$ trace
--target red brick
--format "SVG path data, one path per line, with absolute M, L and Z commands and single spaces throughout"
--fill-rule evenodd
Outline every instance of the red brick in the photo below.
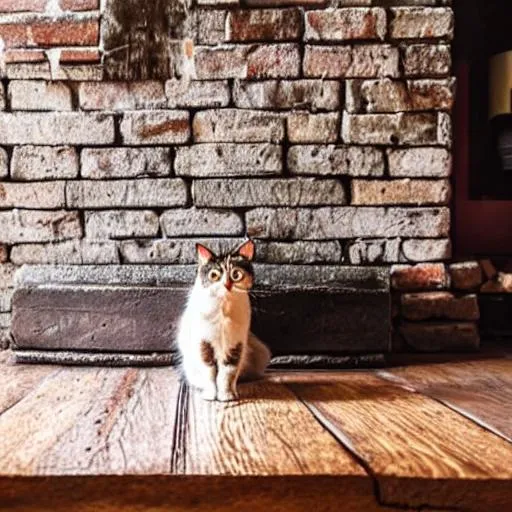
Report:
M 425 293 L 404 294 L 401 299 L 402 309 L 403 316 L 409 320 L 417 321 L 433 319 L 470 320 L 476 321 L 480 318 L 477 296 L 473 294 L 457 297 L 448 292 L 427 292 Z
M 28 23 L 26 21 L 18 23 L 9 23 L 0 25 L 0 30 L 5 44 L 7 48 L 12 48 L 42 46 L 50 46 L 71 45 L 86 46 L 97 45 L 99 38 L 99 20 L 93 19 L 74 21 L 63 20 L 55 21 L 51 19 L 42 19 Z
M 441 352 L 472 351 L 478 349 L 480 342 L 477 324 L 464 322 L 458 323 L 448 323 L 436 322 L 434 323 L 407 323 L 400 326 L 400 332 L 409 346 L 421 352 Z
M 449 277 L 444 264 L 426 263 L 413 266 L 403 265 L 397 265 L 391 268 L 391 281 L 393 288 L 400 290 L 418 290 L 441 289 L 447 287 L 449 283 Z
M 478 262 L 474 261 L 472 262 L 467 262 L 457 263 L 450 265 L 450 271 L 453 287 L 460 290 L 464 290 L 477 289 L 482 283 L 483 276 L 481 268 Z
M 0 244 L 0 263 L 3 263 L 7 261 L 8 257 L 8 250 L 6 245 L 2 244 Z
M 100 55 L 99 50 L 95 49 L 85 49 L 81 50 L 77 49 L 67 49 L 62 51 L 60 57 L 60 63 L 71 63 L 75 62 L 84 63 L 84 62 L 91 63 L 100 62 Z
M 0 0 L 0 12 L 44 12 L 48 0 Z
M 344 9 L 324 10 L 320 10 L 310 11 L 306 13 L 306 27 L 305 40 L 327 41 L 364 40 L 373 40 L 377 39 L 384 40 L 386 33 L 386 13 L 384 9 L 378 8 L 369 9 L 367 8 L 342 8 Z
M 99 0 L 60 0 L 60 6 L 62 10 L 80 11 L 91 10 L 95 10 L 99 9 Z
M 293 5 L 310 6 L 318 6 L 325 5 L 328 0 L 244 0 L 245 5 L 252 7 L 276 7 Z
M 378 45 L 332 46 L 306 46 L 304 57 L 304 76 L 309 77 L 336 78 L 367 78 L 388 76 L 393 77 L 399 76 L 399 52 L 397 48 L 386 44 Z
M 229 12 L 227 20 L 228 40 L 240 42 L 247 41 L 282 41 L 299 39 L 302 31 L 302 15 L 300 9 L 291 8 L 287 9 L 240 10 Z
M 298 46 L 293 44 L 282 44 L 280 45 L 263 45 L 250 53 L 247 60 L 247 78 L 291 78 L 298 77 L 300 72 L 300 55 Z
M 47 59 L 44 51 L 40 50 L 10 50 L 5 53 L 5 62 L 8 64 L 12 63 L 27 62 L 45 62 Z

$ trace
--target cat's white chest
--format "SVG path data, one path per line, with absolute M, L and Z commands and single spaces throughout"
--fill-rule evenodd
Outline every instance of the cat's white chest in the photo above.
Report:
M 237 342 L 245 342 L 247 338 L 250 322 L 250 307 L 241 300 L 235 301 L 225 301 L 217 305 L 216 309 L 208 314 L 199 314 L 200 317 L 194 327 L 196 339 L 205 340 L 219 345 L 225 347 Z

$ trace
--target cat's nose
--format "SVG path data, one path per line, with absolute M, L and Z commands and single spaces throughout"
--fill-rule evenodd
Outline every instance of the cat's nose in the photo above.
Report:
M 225 288 L 229 291 L 231 291 L 233 284 L 233 283 L 229 278 L 224 284 Z

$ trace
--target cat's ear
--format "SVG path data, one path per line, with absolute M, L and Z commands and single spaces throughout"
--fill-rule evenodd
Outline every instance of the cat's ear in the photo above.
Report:
M 254 257 L 255 253 L 255 245 L 253 241 L 249 239 L 245 242 L 236 250 L 236 254 L 238 254 L 243 257 L 249 261 L 252 261 Z
M 215 257 L 214 253 L 206 247 L 203 245 L 198 243 L 196 244 L 196 248 L 199 264 L 204 265 L 216 258 Z

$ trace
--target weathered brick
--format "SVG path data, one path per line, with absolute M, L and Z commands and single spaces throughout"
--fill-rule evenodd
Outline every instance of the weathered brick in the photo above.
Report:
M 14 287 L 14 277 L 16 270 L 16 266 L 11 263 L 8 263 L 0 265 L 0 289 L 6 289 Z
M 395 238 L 393 239 L 365 240 L 356 240 L 348 245 L 348 256 L 350 263 L 355 265 L 370 264 L 397 263 L 400 259 L 400 239 Z
M 335 9 L 307 11 L 305 15 L 305 39 L 308 41 L 328 41 L 365 40 L 384 40 L 387 29 L 387 21 L 385 9 L 379 8 L 344 8 L 342 9 Z
M 9 173 L 9 160 L 7 152 L 2 148 L 0 148 L 0 179 L 3 178 L 7 177 Z
M 243 242 L 243 238 L 192 238 L 190 239 L 169 239 L 147 240 L 129 240 L 120 242 L 120 249 L 122 256 L 124 262 L 129 263 L 178 264 L 191 264 L 197 262 L 197 258 L 196 243 L 202 243 L 218 254 L 224 253 L 231 250 Z
M 300 175 L 337 175 L 360 176 L 384 176 L 384 157 L 382 151 L 373 147 L 322 145 L 306 145 L 304 146 L 291 146 L 288 151 L 288 168 L 291 174 Z
M 450 212 L 448 208 L 394 208 L 362 207 L 327 207 L 318 209 L 290 208 L 261 208 L 249 211 L 246 215 L 247 232 L 251 236 L 259 238 L 302 240 L 318 240 L 363 237 L 439 237 L 448 235 L 450 223 Z
M 172 158 L 170 150 L 166 148 L 154 148 L 91 148 L 83 149 L 81 155 L 81 176 L 90 179 L 121 178 L 152 177 L 170 176 L 172 164 Z
M 65 182 L 60 181 L 54 182 L 23 183 L 9 182 L 0 183 L 0 208 L 24 208 L 47 209 L 65 208 Z
M 65 84 L 61 82 L 29 81 L 11 81 L 9 85 L 9 95 L 11 103 L 12 110 L 68 111 L 73 110 L 71 92 L 70 88 Z
M 405 82 L 384 79 L 371 81 L 349 81 L 346 90 L 346 107 L 349 112 L 372 113 L 380 113 L 410 111 L 451 110 L 454 102 L 455 86 L 455 79 L 439 80 L 409 80 Z
M 175 209 L 164 212 L 161 216 L 160 221 L 164 235 L 171 237 L 190 236 L 221 235 L 242 235 L 244 226 L 241 218 L 237 213 L 226 211 L 220 211 L 205 209 L 190 208 L 188 209 Z
M 48 0 L 0 0 L 0 12 L 43 12 L 45 11 Z
M 213 45 L 225 42 L 226 36 L 225 32 L 226 18 L 227 13 L 223 10 L 195 9 L 194 12 L 194 39 L 198 45 Z
M 224 107 L 228 105 L 230 100 L 230 89 L 227 81 L 191 81 L 174 79 L 166 82 L 165 89 L 169 108 L 192 107 L 196 108 L 205 107 Z
M 0 244 L 0 263 L 5 263 L 8 259 L 8 250 L 7 246 L 1 243 Z
M 14 210 L 10 211 L 0 212 L 0 239 L 5 243 L 12 244 L 30 242 L 46 242 L 78 238 L 82 238 L 82 230 L 79 217 L 78 212 L 62 211 L 44 211 L 22 210 Z
M 1 82 L 0 84 L 0 111 L 5 110 L 5 91 L 4 86 Z
M 338 138 L 339 124 L 339 113 L 317 114 L 311 114 L 303 112 L 296 113 L 290 113 L 287 117 L 287 130 L 288 140 L 292 143 L 321 143 L 325 144 L 329 143 L 336 142 Z
M 137 207 L 160 207 L 183 206 L 187 201 L 187 188 L 182 179 L 153 179 L 146 179 L 101 181 L 94 180 L 86 181 L 72 181 L 67 183 L 66 190 L 66 195 L 68 207 L 89 208 L 107 208 L 118 207 L 122 208 Z
M 300 10 L 296 8 L 288 8 L 286 9 L 269 9 L 235 10 L 228 13 L 226 24 L 227 40 L 235 42 L 266 41 L 280 41 L 295 40 L 301 38 L 302 28 L 302 14 Z
M 400 332 L 409 346 L 421 352 L 440 352 L 473 351 L 479 349 L 480 339 L 477 325 L 474 323 L 458 323 L 406 323 L 400 326 Z
M 338 241 L 317 242 L 312 241 L 306 242 L 302 241 L 290 242 L 268 242 L 258 241 L 256 251 L 256 260 L 260 262 L 286 264 L 304 264 L 327 263 L 340 263 L 343 258 L 342 246 Z
M 59 4 L 61 9 L 65 11 L 67 10 L 76 11 L 94 10 L 99 9 L 99 0 L 59 0 Z
M 83 239 L 81 240 L 71 240 L 62 242 L 45 244 L 24 244 L 16 245 L 12 248 L 11 255 L 12 262 L 18 265 L 31 264 L 112 264 L 120 262 L 118 251 L 114 241 L 96 242 Z
M 277 7 L 291 5 L 316 6 L 319 5 L 325 5 L 328 0 L 244 0 L 244 4 L 250 7 Z M 354 2 L 363 1 L 368 2 L 364 5 L 370 5 L 370 0 L 353 0 Z
M 453 143 L 453 128 L 451 115 L 442 111 L 438 115 L 438 143 L 447 147 L 451 148 Z
M 403 62 L 404 74 L 407 76 L 418 76 L 422 77 L 431 76 L 445 76 L 449 75 L 452 67 L 451 48 L 447 45 L 438 45 L 417 44 L 406 46 L 403 51 Z
M 9 329 L 11 321 L 11 314 L 9 313 L 0 313 L 0 332 Z M 2 334 L 1 335 L 3 336 L 3 332 Z
M 300 72 L 300 54 L 298 45 L 286 43 L 284 44 L 230 45 L 211 47 L 203 47 L 199 46 L 195 48 L 195 69 L 196 77 L 201 80 L 209 80 L 237 78 L 241 79 L 290 78 L 298 77 Z
M 11 80 L 16 80 L 20 79 L 27 80 L 35 79 L 52 80 L 79 81 L 101 81 L 104 76 L 104 68 L 100 65 L 82 64 L 84 65 L 75 64 L 65 65 L 61 64 L 58 69 L 52 68 L 45 58 L 45 62 L 35 63 L 31 62 L 25 63 L 14 63 L 6 65 L 6 77 Z
M 15 48 L 37 46 L 47 47 L 56 46 L 94 46 L 98 44 L 99 38 L 99 22 L 97 17 L 70 18 L 39 17 L 35 18 L 31 15 L 25 19 L 20 17 L 16 22 L 6 21 L 0 24 L 0 30 L 5 46 L 9 48 Z
M 136 237 L 152 237 L 156 236 L 159 230 L 159 224 L 158 215 L 152 211 L 144 210 L 125 210 L 121 211 L 117 210 L 107 210 L 109 211 L 85 212 L 85 232 L 88 239 L 95 240 L 118 239 Z
M 443 38 L 452 39 L 454 30 L 454 18 L 452 9 L 448 8 L 412 7 L 398 7 L 391 9 L 390 36 L 395 39 L 412 39 Z
M 389 114 L 369 114 L 361 115 L 344 113 L 342 127 L 342 136 L 345 143 L 368 144 L 409 145 L 430 145 L 439 143 L 439 117 L 435 114 L 426 113 L 418 114 L 409 113 Z
M 222 6 L 222 7 L 231 6 L 236 6 L 238 5 L 240 0 L 197 0 L 197 4 L 200 6 L 213 6 L 217 7 Z
M 481 268 L 478 262 L 474 261 L 470 262 L 464 262 L 451 264 L 449 268 L 453 287 L 459 290 L 470 290 L 479 288 L 483 280 L 483 276 Z
M 175 171 L 178 176 L 203 177 L 232 177 L 277 175 L 282 173 L 282 148 L 278 145 L 264 143 L 260 144 L 225 144 L 201 144 L 177 149 L 175 164 Z
M 146 81 L 142 82 L 89 82 L 81 83 L 79 87 L 79 103 L 82 110 L 107 110 L 111 111 L 122 110 L 153 109 L 165 107 L 166 101 L 163 84 L 155 81 Z
M 449 239 L 427 239 L 423 240 L 419 239 L 413 239 L 409 240 L 404 240 L 402 247 L 402 252 L 405 260 L 412 262 L 420 262 L 446 260 L 452 257 L 452 247 Z
M 77 113 L 79 112 L 41 113 L 23 112 L 25 113 L 0 113 L 0 140 L 5 144 L 9 145 L 24 144 L 57 145 L 61 144 L 80 145 L 92 144 L 103 145 L 114 143 L 114 123 L 112 117 L 101 114 Z
M 438 204 L 446 205 L 450 201 L 451 193 L 451 189 L 449 181 L 445 180 L 418 180 L 404 179 L 400 180 L 352 180 L 351 185 L 352 195 L 352 205 L 384 205 L 407 204 L 415 205 Z
M 60 147 L 38 146 L 26 145 L 28 146 L 18 146 L 14 148 L 12 156 L 11 169 L 11 178 L 18 181 L 54 180 L 52 179 L 70 179 L 78 177 L 79 169 L 79 162 L 77 152 L 75 148 L 67 147 Z
M 402 314 L 406 319 L 416 321 L 436 319 L 465 320 L 478 320 L 480 316 L 477 295 L 465 295 L 457 298 L 454 294 L 447 292 L 423 292 L 425 293 L 403 294 L 401 298 L 401 310 Z
M 129 112 L 124 114 L 121 124 L 121 133 L 125 144 L 142 145 L 177 144 L 182 144 L 187 142 L 190 136 L 190 132 L 189 113 L 184 111 L 147 111 L 143 112 Z
M 273 109 L 308 109 L 313 111 L 320 110 L 337 110 L 340 105 L 340 83 L 336 81 L 320 80 L 310 79 L 312 80 L 299 80 L 291 81 L 287 80 L 250 82 L 246 81 L 236 81 L 233 91 L 234 103 L 238 108 Z
M 247 72 L 246 77 L 239 77 L 242 78 L 256 79 L 275 78 L 295 78 L 300 75 L 301 65 L 301 57 L 298 45 L 292 44 L 277 44 L 273 45 L 261 45 L 251 48 L 247 57 Z
M 415 178 L 420 177 L 446 177 L 450 176 L 452 168 L 452 159 L 451 152 L 443 148 L 412 148 L 408 149 L 389 149 L 387 152 L 390 177 L 411 177 Z
M 9 312 L 11 311 L 12 307 L 12 298 L 14 293 L 14 289 L 10 288 L 11 289 L 0 289 L 0 313 Z
M 196 142 L 279 142 L 284 139 L 284 119 L 275 113 L 232 109 L 224 109 L 222 110 L 210 110 L 196 113 L 193 120 L 193 134 Z
M 304 73 L 306 77 L 333 78 L 360 78 L 399 77 L 399 53 L 397 48 L 383 44 L 378 45 L 336 46 L 306 46 L 304 58 Z
M 13 50 L 8 50 L 4 51 L 4 60 L 5 64 L 18 63 L 42 63 L 47 62 L 47 58 L 44 50 L 22 49 L 15 49 Z
M 304 178 L 305 179 L 284 179 L 262 180 L 247 179 L 231 180 L 207 180 L 195 181 L 193 185 L 193 197 L 195 206 L 224 207 L 280 206 L 324 205 L 325 204 L 342 205 L 346 203 L 345 192 L 341 183 L 335 180 L 320 180 Z
M 391 283 L 393 287 L 398 290 L 410 291 L 417 290 L 429 290 L 442 289 L 448 287 L 450 283 L 449 275 L 444 264 L 440 263 L 424 263 L 413 266 L 407 265 L 397 265 L 391 268 Z

